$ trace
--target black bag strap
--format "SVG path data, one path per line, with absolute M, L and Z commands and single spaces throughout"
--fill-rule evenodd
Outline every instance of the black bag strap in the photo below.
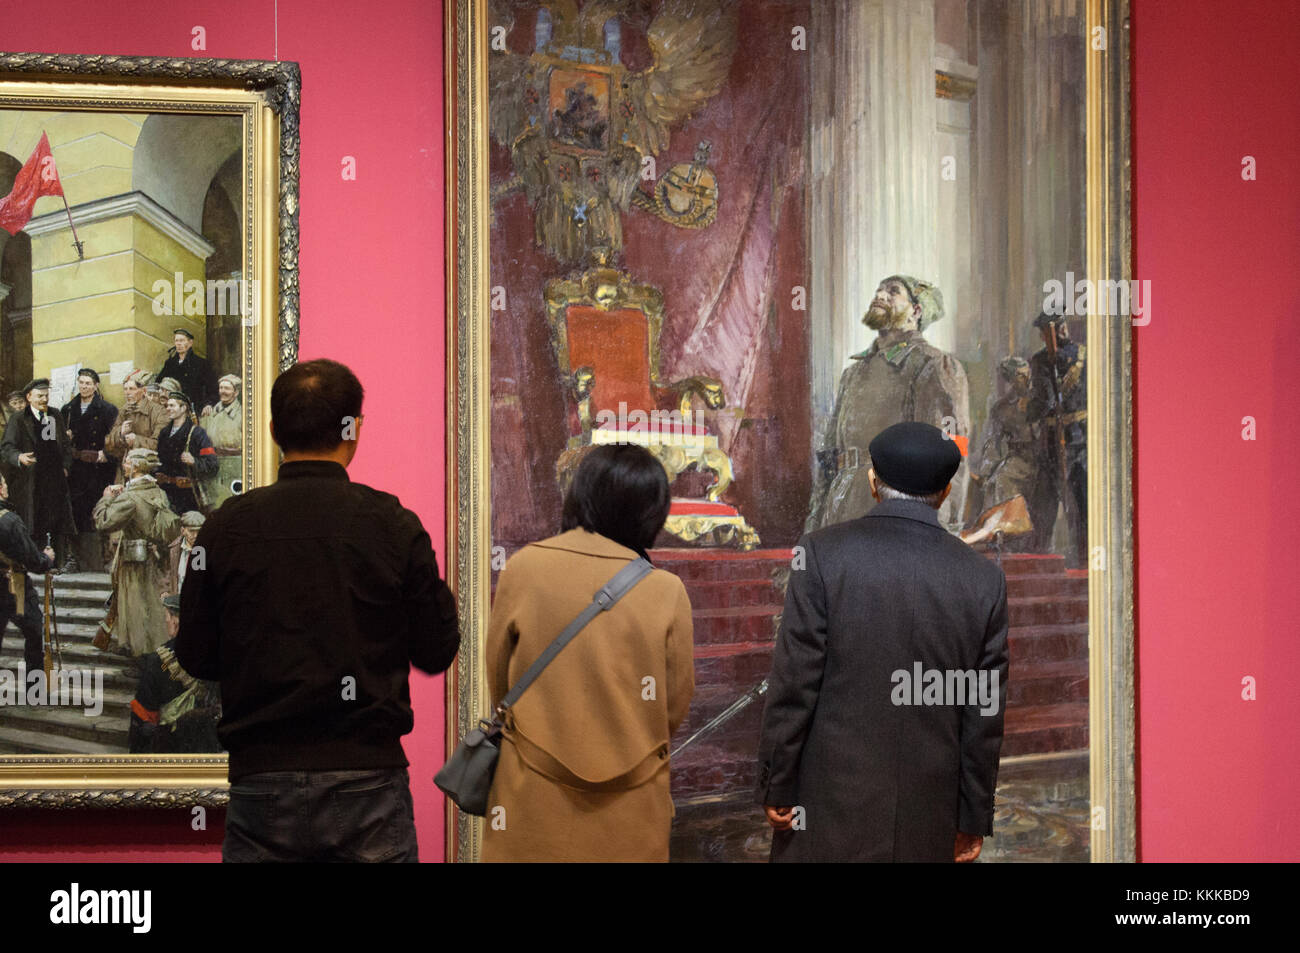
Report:
M 596 615 L 609 609 L 654 568 L 645 558 L 637 558 L 622 568 L 596 593 L 592 603 L 583 610 L 550 644 L 546 649 L 528 668 L 498 706 L 495 715 L 498 720 L 515 704 L 523 693 L 550 663 Z

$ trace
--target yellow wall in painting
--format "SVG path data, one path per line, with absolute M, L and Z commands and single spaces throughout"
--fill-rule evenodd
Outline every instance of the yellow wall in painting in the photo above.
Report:
M 206 280 L 205 258 L 193 250 L 203 240 L 174 237 L 192 233 L 171 210 L 146 201 L 144 210 L 130 207 L 137 184 L 137 150 L 145 148 L 147 115 L 3 109 L 0 113 L 0 151 L 24 161 L 36 146 L 42 132 L 47 133 L 58 164 L 60 180 L 75 211 L 120 198 L 125 206 L 119 215 L 96 221 L 78 221 L 77 230 L 85 258 L 79 258 L 66 223 L 48 220 L 31 238 L 31 323 L 14 325 L 13 347 L 31 350 L 35 376 L 48 376 L 53 368 L 77 364 L 100 371 L 104 396 L 121 404 L 121 385 L 110 383 L 109 365 L 124 362 L 156 373 L 166 358 L 175 327 L 186 327 L 194 333 L 197 353 L 207 353 L 205 314 L 184 314 L 184 300 L 172 301 L 177 281 Z M 63 198 L 43 196 L 34 207 L 35 217 L 64 212 Z M 173 293 L 160 297 L 160 281 Z M 153 129 L 152 148 L 157 148 L 159 130 Z M 157 158 L 148 167 L 157 176 Z M 161 214 L 165 229 L 153 220 Z M 152 202 L 166 201 L 150 194 Z

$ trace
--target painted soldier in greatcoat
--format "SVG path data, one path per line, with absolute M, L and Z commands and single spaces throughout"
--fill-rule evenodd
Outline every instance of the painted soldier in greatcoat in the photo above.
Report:
M 119 461 L 118 482 L 125 482 L 126 477 L 119 464 L 131 449 L 157 449 L 157 433 L 168 423 L 165 409 L 147 398 L 147 388 L 153 381 L 151 373 L 136 369 L 123 382 L 125 403 L 119 414 L 117 422 L 105 439 L 105 448 L 108 455 L 115 457 Z
M 120 532 L 120 540 L 110 569 L 113 581 L 113 603 L 95 641 L 98 647 L 136 656 L 155 651 L 167 638 L 166 623 L 160 597 L 167 584 L 167 565 L 170 543 L 181 533 L 180 520 L 171 510 L 166 495 L 151 474 L 159 462 L 155 450 L 137 449 L 128 453 L 123 463 L 128 479 L 125 485 L 110 485 L 94 508 L 93 517 L 99 532 Z
M 243 410 L 240 397 L 241 379 L 234 375 L 224 375 L 218 382 L 220 401 L 217 406 L 205 410 L 200 419 L 200 425 L 211 440 L 218 462 L 217 470 L 209 477 L 203 479 L 207 505 L 214 510 L 233 494 L 231 484 L 242 479 L 242 463 Z
M 993 404 L 978 448 L 971 461 L 971 476 L 983 493 L 979 509 L 986 510 L 1021 495 L 1028 504 L 1034 487 L 1037 470 L 1037 445 L 1034 429 L 1027 417 L 1030 383 L 1030 368 L 1028 362 L 1019 357 L 1009 356 L 999 363 L 999 374 L 1012 389 Z
M 965 369 L 957 359 L 931 344 L 921 335 L 922 328 L 943 317 L 943 300 L 938 288 L 910 276 L 896 275 L 882 280 L 863 322 L 879 334 L 868 349 L 852 356 L 853 364 L 843 372 L 834 409 L 818 459 L 819 463 L 806 532 L 862 516 L 874 505 L 867 476 L 871 463 L 868 451 L 869 440 L 892 424 L 908 421 L 925 422 L 965 438 L 970 434 L 969 394 Z M 947 527 L 955 527 L 962 517 L 966 491 L 966 467 L 963 461 L 939 518 Z
M 1034 322 L 1046 346 L 1030 358 L 1031 382 L 1027 411 L 1028 420 L 1038 428 L 1040 436 L 1039 466 L 1034 497 L 1030 501 L 1030 515 L 1036 529 L 1035 550 L 1043 552 L 1050 551 L 1059 504 L 1063 506 L 1069 532 L 1069 542 L 1066 557 L 1069 568 L 1082 568 L 1086 565 L 1087 449 L 1086 433 L 1087 399 L 1085 347 L 1070 340 L 1066 318 L 1042 313 Z

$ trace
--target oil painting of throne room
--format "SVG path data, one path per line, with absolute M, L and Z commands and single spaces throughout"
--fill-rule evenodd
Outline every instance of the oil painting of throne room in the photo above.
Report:
M 758 733 L 787 579 L 802 535 L 870 510 L 868 443 L 888 425 L 912 419 L 933 424 L 956 442 L 964 455 L 940 523 L 1003 567 L 1008 583 L 1011 658 L 995 825 L 985 861 L 1122 859 L 1127 847 L 1098 833 L 1096 806 L 1107 783 L 1112 832 L 1132 809 L 1131 793 L 1098 778 L 1125 755 L 1109 710 L 1128 684 L 1109 654 L 1126 596 L 1097 592 L 1095 555 L 1126 487 L 1127 431 L 1112 420 L 1113 401 L 1128 399 L 1127 362 L 1100 301 L 1075 301 L 1087 279 L 1123 275 L 1093 249 L 1127 242 L 1127 206 L 1097 196 L 1125 160 L 1123 93 L 1110 89 L 1107 69 L 1127 71 L 1122 5 L 1084 0 L 462 0 L 448 37 L 458 137 L 459 293 L 456 334 L 481 334 L 485 406 L 474 411 L 465 349 L 449 378 L 460 410 L 490 424 L 484 453 L 491 507 L 468 513 L 460 474 L 458 560 L 485 539 L 483 586 L 490 590 L 506 556 L 560 531 L 563 492 L 589 448 L 627 441 L 645 446 L 665 465 L 674 499 L 650 558 L 683 579 L 693 608 L 696 691 L 687 720 L 672 741 L 673 860 L 767 860 L 771 833 L 754 798 Z M 481 692 L 472 670 L 460 674 L 461 702 L 450 709 L 464 727 Z M 481 265 L 465 256 L 474 215 L 483 224 Z M 461 819 L 461 851 L 474 842 Z

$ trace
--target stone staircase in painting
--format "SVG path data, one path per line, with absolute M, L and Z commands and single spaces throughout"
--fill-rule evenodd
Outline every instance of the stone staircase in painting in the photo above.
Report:
M 91 644 L 97 626 L 105 613 L 105 603 L 111 591 L 110 578 L 107 573 L 78 573 L 55 577 L 54 598 L 64 666 L 103 672 L 103 711 L 97 716 L 87 716 L 81 708 L 49 706 L 0 706 L 0 755 L 56 754 L 60 755 L 119 754 L 127 753 L 130 706 L 139 676 L 135 660 L 102 652 Z M 0 668 L 15 672 L 22 659 L 22 635 L 12 623 L 7 623 L 0 652 Z M 43 579 L 36 578 L 37 598 L 43 598 Z

